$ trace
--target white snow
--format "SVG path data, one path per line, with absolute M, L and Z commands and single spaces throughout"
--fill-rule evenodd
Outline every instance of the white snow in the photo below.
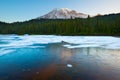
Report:
M 71 17 L 74 18 L 87 18 L 89 16 L 86 14 L 80 13 L 74 10 L 73 10 L 66 8 L 63 8 L 59 9 L 55 9 L 50 12 L 47 14 L 37 18 L 38 19 L 44 18 L 45 19 L 70 19 Z
M 5 42 L 10 42 L 5 44 L 3 43 L 4 44 L 0 44 L 0 47 L 26 47 L 28 46 L 32 48 L 39 47 L 43 48 L 46 46 L 33 46 L 31 45 L 38 44 L 42 44 L 55 43 L 59 43 L 63 41 L 67 43 L 68 44 L 63 45 L 63 47 L 70 48 L 75 48 L 90 47 L 98 47 L 112 49 L 120 49 L 120 38 L 116 37 L 106 36 L 63 36 L 47 35 L 35 35 L 19 36 L 13 36 L 15 35 L 9 36 L 0 35 L 0 41 Z
M 95 44 L 91 44 L 85 45 L 87 44 L 83 45 L 74 45 L 76 46 L 68 45 L 63 45 L 63 46 L 71 49 L 74 48 L 79 48 L 92 47 L 99 47 L 101 45 L 97 44 L 99 45 Z

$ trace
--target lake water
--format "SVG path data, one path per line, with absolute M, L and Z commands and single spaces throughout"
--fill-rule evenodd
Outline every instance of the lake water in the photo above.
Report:
M 120 80 L 120 38 L 116 37 L 106 36 L 65 36 L 45 35 L 30 35 L 32 36 L 27 35 L 23 36 L 13 35 L 0 35 L 0 80 Z

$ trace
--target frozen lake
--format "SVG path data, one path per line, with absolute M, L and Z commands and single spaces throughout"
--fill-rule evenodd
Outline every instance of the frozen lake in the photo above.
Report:
M 45 35 L 30 35 L 32 36 L 27 35 L 23 36 L 13 35 L 0 35 L 0 80 L 120 80 L 120 38 L 118 37 L 104 36 L 65 36 Z

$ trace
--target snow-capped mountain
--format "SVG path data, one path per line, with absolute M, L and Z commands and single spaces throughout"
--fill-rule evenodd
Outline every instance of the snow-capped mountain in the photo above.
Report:
M 86 18 L 89 16 L 86 14 L 80 13 L 74 10 L 73 10 L 66 8 L 63 8 L 59 9 L 55 9 L 47 14 L 37 18 L 38 19 L 68 19 L 73 18 L 71 19 L 78 18 Z

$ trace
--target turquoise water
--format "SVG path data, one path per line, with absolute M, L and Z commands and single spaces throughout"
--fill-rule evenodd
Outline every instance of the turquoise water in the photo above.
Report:
M 116 50 L 115 48 L 111 49 L 112 48 L 106 48 L 97 46 L 88 46 L 73 48 L 74 47 L 70 48 L 64 46 L 66 45 L 70 46 L 76 46 L 79 44 L 74 44 L 62 41 L 63 42 L 58 42 L 56 41 L 51 43 L 41 42 L 43 43 L 38 42 L 34 42 L 37 40 L 28 41 L 27 39 L 25 42 L 25 38 L 27 37 L 17 36 L 0 36 L 0 80 L 120 80 L 120 50 L 118 44 Z M 51 39 L 51 37 L 48 37 L 45 36 L 43 41 L 47 40 L 49 38 Z M 44 38 L 40 38 L 39 40 L 43 39 Z

